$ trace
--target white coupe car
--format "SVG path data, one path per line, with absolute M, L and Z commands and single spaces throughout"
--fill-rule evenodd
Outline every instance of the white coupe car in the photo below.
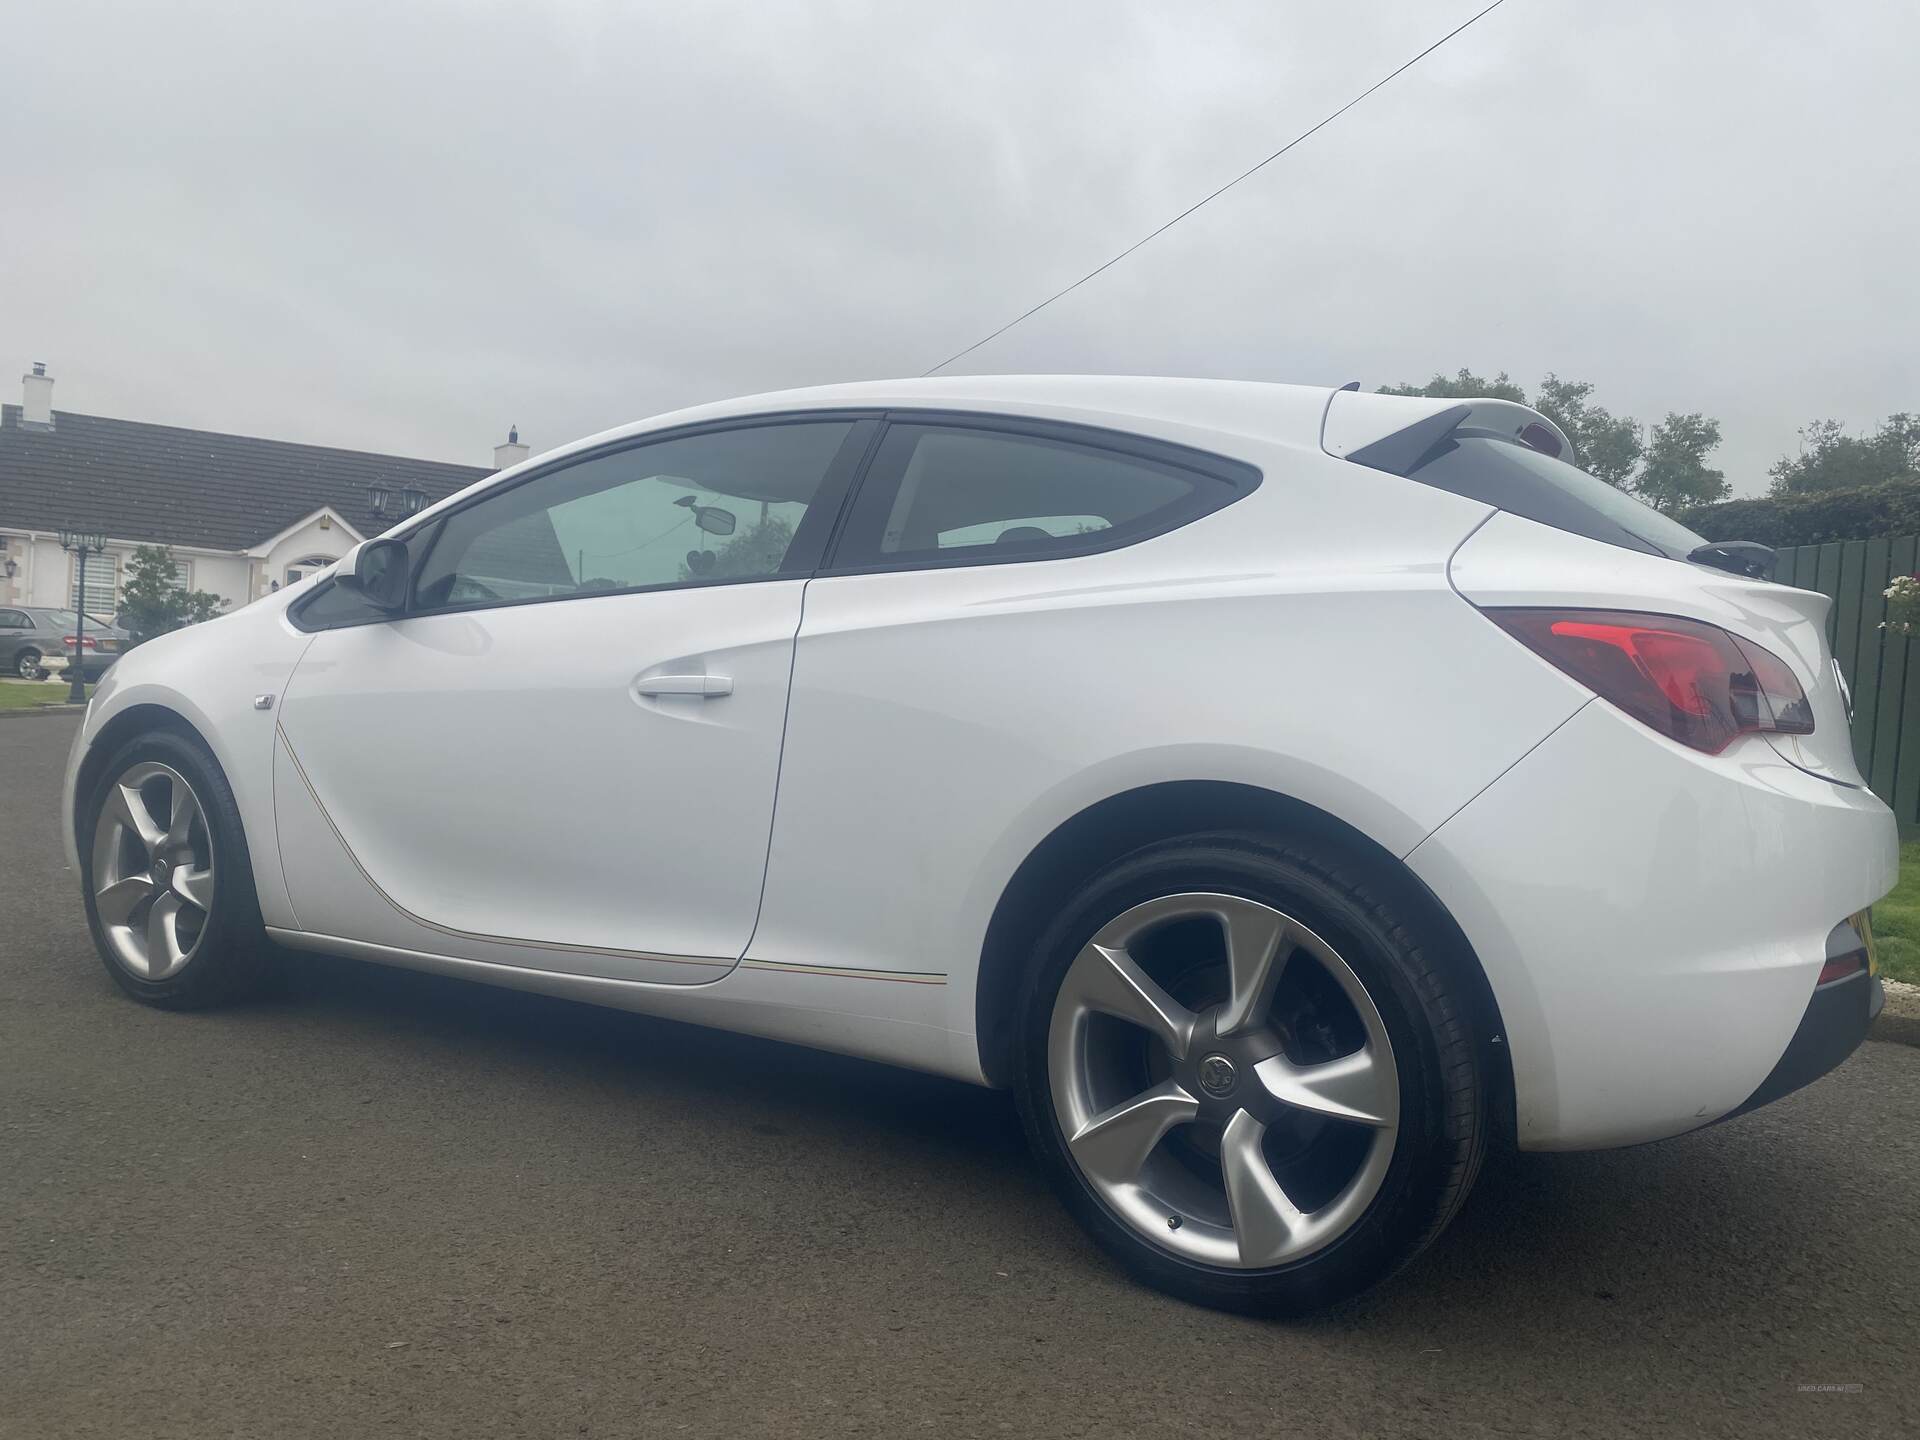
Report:
M 1860 1042 L 1880 1001 L 1866 910 L 1895 883 L 1896 825 L 1854 766 L 1845 691 L 1823 638 L 1827 598 L 1770 582 L 1759 546 L 1716 546 L 1575 468 L 1565 435 L 1528 408 L 1265 384 L 1095 377 L 992 377 L 862 384 L 767 395 L 670 414 L 541 456 L 433 506 L 305 584 L 131 652 L 103 680 L 70 757 L 66 827 L 93 934 L 113 979 L 142 1002 L 186 1008 L 242 994 L 273 961 L 268 940 L 820 1046 L 1014 1091 L 1041 1166 L 1090 1235 L 1146 1282 L 1209 1305 L 1292 1314 L 1350 1295 L 1403 1265 L 1449 1221 L 1497 1136 L 1531 1149 L 1606 1148 L 1677 1135 L 1764 1103 L 1832 1068 Z

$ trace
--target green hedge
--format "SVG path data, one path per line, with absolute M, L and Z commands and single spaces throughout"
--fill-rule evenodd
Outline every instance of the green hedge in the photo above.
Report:
M 1788 496 L 1733 500 L 1689 510 L 1677 518 L 1710 541 L 1749 540 L 1777 548 L 1920 533 L 1920 475 L 1869 487 Z

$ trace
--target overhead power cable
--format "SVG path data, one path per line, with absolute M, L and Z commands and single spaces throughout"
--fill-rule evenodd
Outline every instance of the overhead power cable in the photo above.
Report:
M 1262 170 L 1426 58 L 1506 2 L 1495 0 L 1429 45 L 1312 126 L 1240 174 L 1197 201 L 1102 264 L 963 349 L 925 371 L 922 378 L 929 377 L 1000 336 L 1114 266 L 1209 203 Z

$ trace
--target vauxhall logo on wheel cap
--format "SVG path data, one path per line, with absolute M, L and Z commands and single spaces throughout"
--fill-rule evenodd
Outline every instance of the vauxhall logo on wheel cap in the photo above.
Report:
M 1198 1073 L 1201 1086 L 1208 1094 L 1217 1098 L 1226 1096 L 1232 1092 L 1236 1083 L 1236 1073 L 1232 1062 L 1224 1055 L 1215 1053 L 1205 1056 L 1200 1063 Z

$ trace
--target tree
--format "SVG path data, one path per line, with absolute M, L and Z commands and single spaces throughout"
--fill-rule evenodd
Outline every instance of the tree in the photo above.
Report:
M 1785 495 L 1860 488 L 1920 474 L 1920 415 L 1902 412 L 1891 415 L 1875 433 L 1864 437 L 1848 436 L 1840 421 L 1818 420 L 1801 429 L 1802 449 L 1798 456 L 1784 457 L 1770 468 L 1772 494 Z
M 132 551 L 117 617 L 119 625 L 130 633 L 132 647 L 158 636 L 214 617 L 225 604 L 217 594 L 188 590 L 179 583 L 171 550 L 166 546 L 144 545 Z
M 1489 381 L 1463 368 L 1452 378 L 1437 372 L 1426 384 L 1383 387 L 1380 393 L 1450 399 L 1497 398 L 1531 405 L 1557 424 L 1573 444 L 1573 455 L 1565 457 L 1594 476 L 1666 512 L 1709 504 L 1732 493 L 1723 473 L 1705 465 L 1706 456 L 1721 440 L 1718 422 L 1698 413 L 1671 413 L 1644 439 L 1641 423 L 1628 416 L 1617 416 L 1591 401 L 1594 386 L 1589 382 L 1563 380 L 1551 371 L 1540 383 L 1533 400 L 1503 371 Z
M 1653 507 L 1667 513 L 1724 500 L 1732 491 L 1722 471 L 1706 466 L 1706 455 L 1720 443 L 1720 424 L 1697 412 L 1688 414 L 1669 413 L 1650 434 L 1645 451 L 1645 463 L 1630 485 L 1632 492 Z
M 1527 404 L 1526 392 L 1503 371 L 1491 380 L 1477 376 L 1463 367 L 1453 378 L 1437 372 L 1423 385 L 1383 386 L 1379 393 L 1393 395 L 1454 399 L 1492 398 Z
M 1609 411 L 1588 401 L 1594 387 L 1590 382 L 1563 381 L 1550 372 L 1538 386 L 1533 406 L 1557 424 L 1573 442 L 1576 464 L 1615 487 L 1626 487 L 1644 452 L 1640 424 L 1629 417 L 1614 417 Z
M 778 516 L 770 515 L 733 536 L 713 554 L 713 561 L 699 573 L 700 578 L 725 578 L 772 575 L 777 572 L 793 539 L 794 530 L 791 522 Z M 681 566 L 681 579 L 692 578 L 694 572 L 690 563 Z

